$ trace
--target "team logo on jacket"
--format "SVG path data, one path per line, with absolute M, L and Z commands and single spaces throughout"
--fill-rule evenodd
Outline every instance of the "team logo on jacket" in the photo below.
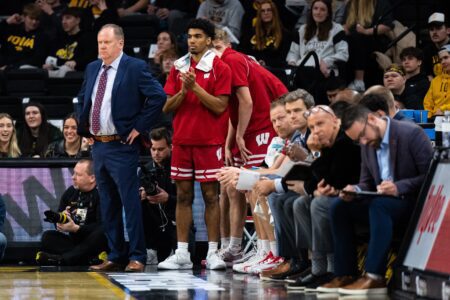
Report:
M 204 75 L 204 79 L 208 79 L 210 77 L 210 73 L 205 73 Z

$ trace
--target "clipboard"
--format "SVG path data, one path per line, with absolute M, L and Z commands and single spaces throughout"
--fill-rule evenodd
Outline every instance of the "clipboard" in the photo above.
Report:
M 342 192 L 348 195 L 354 196 L 357 197 L 381 197 L 379 196 L 385 197 L 398 198 L 400 197 L 395 196 L 382 194 L 374 191 L 346 191 L 342 190 Z

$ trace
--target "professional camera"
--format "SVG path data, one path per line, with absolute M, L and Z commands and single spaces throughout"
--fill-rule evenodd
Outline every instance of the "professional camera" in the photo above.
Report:
M 51 223 L 59 223 L 64 224 L 69 222 L 69 218 L 68 217 L 65 213 L 61 212 L 56 212 L 49 210 L 43 212 L 45 216 L 44 221 Z M 74 223 L 79 224 L 80 220 L 79 216 L 75 214 L 71 214 L 71 217 L 74 222 Z
M 154 196 L 158 194 L 159 193 L 157 188 L 158 182 L 158 177 L 159 173 L 158 169 L 156 169 L 148 170 L 145 166 L 141 166 L 141 174 L 140 178 L 141 184 L 145 191 L 148 196 Z

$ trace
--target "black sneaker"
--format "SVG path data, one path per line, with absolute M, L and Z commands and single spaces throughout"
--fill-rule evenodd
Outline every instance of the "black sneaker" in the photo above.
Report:
M 318 276 L 311 273 L 305 277 L 301 278 L 301 277 L 297 279 L 295 283 L 290 283 L 286 285 L 287 290 L 288 289 L 295 290 L 305 290 L 307 286 L 311 286 L 311 285 L 316 283 L 317 282 L 321 282 L 316 287 L 328 282 L 332 279 L 332 276 L 330 280 L 330 274 L 332 275 L 331 273 L 327 273 Z
M 302 272 L 294 274 L 291 275 L 286 277 L 284 281 L 290 283 L 294 283 L 296 282 L 298 278 L 302 278 L 301 279 L 311 274 L 311 269 L 309 266 L 307 269 Z
M 58 266 L 62 264 L 62 256 L 48 253 L 47 252 L 39 251 L 36 255 L 36 259 L 35 257 L 37 264 L 38 264 L 42 266 Z
M 316 292 L 316 289 L 320 286 L 329 282 L 335 277 L 333 273 L 325 273 L 324 275 L 318 276 L 317 275 L 317 279 L 313 282 L 307 285 L 306 285 L 304 290 L 307 292 Z

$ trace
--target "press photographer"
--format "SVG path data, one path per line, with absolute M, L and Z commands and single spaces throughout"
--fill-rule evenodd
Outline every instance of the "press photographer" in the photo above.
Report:
M 41 245 L 42 251 L 38 252 L 36 256 L 37 263 L 41 265 L 87 265 L 103 251 L 107 251 L 107 241 L 101 221 L 100 212 L 100 202 L 95 177 L 93 170 L 93 161 L 86 159 L 82 159 L 75 166 L 72 178 L 73 182 L 73 186 L 69 187 L 64 193 L 61 198 L 58 212 L 50 211 L 44 212 L 45 216 L 44 221 L 50 222 L 55 224 L 57 230 L 50 230 L 43 233 L 41 240 Z
M 164 128 L 156 128 L 150 132 L 152 160 L 142 167 L 140 174 L 141 183 L 140 194 L 142 202 L 143 220 L 146 240 L 147 256 L 147 265 L 157 264 L 159 260 L 164 260 L 176 246 L 175 207 L 176 209 L 176 189 L 175 184 L 170 180 L 171 144 L 171 140 L 168 131 Z

